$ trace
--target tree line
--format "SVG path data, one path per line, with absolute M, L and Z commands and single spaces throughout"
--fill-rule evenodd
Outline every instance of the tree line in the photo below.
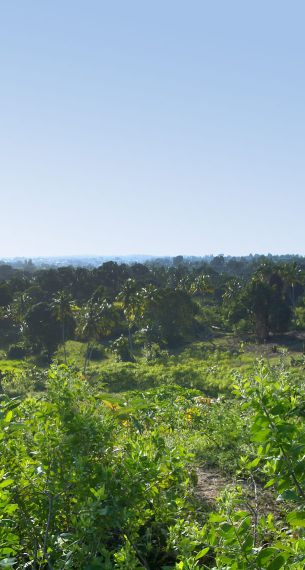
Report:
M 297 262 L 279 263 L 267 258 L 250 272 L 234 275 L 223 266 L 216 271 L 212 264 L 189 263 L 178 257 L 169 267 L 150 262 L 146 264 L 136 263 L 131 265 L 108 262 L 97 268 L 69 267 L 43 269 L 29 274 L 18 272 L 0 282 L 0 333 L 4 347 L 12 358 L 19 358 L 28 354 L 42 354 L 49 362 L 60 344 L 63 346 L 65 360 L 65 342 L 69 339 L 77 339 L 87 343 L 85 367 L 101 343 L 110 343 L 120 359 L 132 360 L 138 347 L 172 348 L 186 341 L 223 332 L 233 332 L 238 335 L 255 337 L 261 343 L 272 335 L 284 333 L 292 329 L 305 327 L 305 271 L 303 265 Z

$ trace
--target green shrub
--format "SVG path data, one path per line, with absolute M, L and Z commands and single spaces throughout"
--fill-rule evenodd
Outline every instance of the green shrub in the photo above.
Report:
M 28 397 L 21 402 L 0 403 L 0 498 L 1 502 L 0 525 L 0 565 L 5 565 L 4 559 L 9 557 L 22 569 L 30 562 L 37 569 L 70 567 L 74 570 L 94 568 L 143 568 L 142 559 L 146 560 L 150 568 L 160 568 L 172 559 L 172 554 L 167 551 L 166 540 L 169 528 L 177 518 L 182 516 L 187 504 L 189 481 L 186 467 L 189 457 L 184 448 L 166 436 L 162 430 L 143 430 L 139 422 L 126 422 L 117 411 L 117 407 L 99 399 L 80 374 L 62 365 L 52 367 L 49 375 L 47 391 L 44 398 Z
M 90 348 L 89 347 L 90 359 L 90 360 L 97 361 L 103 360 L 105 357 L 105 350 L 103 346 L 101 345 L 96 345 Z
M 133 362 L 134 358 L 130 350 L 130 345 L 129 347 L 128 339 L 122 335 L 119 338 L 112 342 L 111 348 L 112 352 L 116 355 L 117 360 L 124 362 Z
M 26 348 L 23 344 L 20 343 L 16 344 L 11 344 L 7 352 L 7 358 L 9 359 L 16 360 L 20 360 L 26 357 L 27 355 L 27 350 Z
M 34 383 L 31 375 L 24 371 L 8 371 L 1 373 L 1 383 L 3 392 L 11 397 L 13 397 L 25 395 L 32 391 L 34 387 Z

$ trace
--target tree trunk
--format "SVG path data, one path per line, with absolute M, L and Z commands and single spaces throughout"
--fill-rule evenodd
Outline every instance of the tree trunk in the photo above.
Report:
M 84 368 L 83 372 L 86 373 L 87 367 L 91 359 L 91 357 L 93 349 L 93 343 L 90 347 L 90 343 L 89 341 L 87 345 L 86 356 L 85 361 Z
M 294 283 L 292 283 L 291 286 L 291 294 L 292 306 L 294 310 L 295 308 L 295 292 Z
M 84 367 L 83 372 L 86 373 L 87 366 L 88 362 L 89 350 L 90 344 L 90 340 L 87 344 L 87 347 L 85 357 Z
M 129 348 L 132 355 L 133 352 L 132 337 L 130 325 L 128 328 L 128 334 Z
M 267 321 L 265 317 L 265 316 L 260 315 L 256 315 L 255 318 L 255 329 L 257 340 L 261 343 L 265 341 L 268 338 L 269 334 L 269 329 Z
M 65 343 L 65 323 L 63 320 L 62 329 L 62 339 L 64 351 L 64 359 L 66 365 L 67 363 L 66 346 Z

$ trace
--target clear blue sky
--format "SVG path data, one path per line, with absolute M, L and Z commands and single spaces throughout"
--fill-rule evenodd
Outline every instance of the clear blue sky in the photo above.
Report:
M 162 254 L 190 254 L 305 253 L 305 5 L 304 1 L 258 0 L 251 2 L 243 0 L 112 0 L 10 0 L 0 5 L 0 182 L 2 211 L 0 229 L 0 256 L 23 256 L 80 254 L 120 255 L 133 253 Z

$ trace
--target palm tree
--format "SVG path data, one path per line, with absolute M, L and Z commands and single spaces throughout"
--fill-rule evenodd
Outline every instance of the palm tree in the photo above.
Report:
M 291 263 L 284 264 L 280 269 L 280 273 L 284 281 L 286 288 L 289 292 L 290 301 L 294 310 L 296 302 L 295 295 L 295 286 L 301 284 L 304 274 L 296 262 Z
M 136 295 L 137 305 L 136 303 L 137 311 L 137 321 L 139 328 L 145 331 L 147 343 L 149 344 L 149 336 L 152 331 L 156 329 L 157 325 L 157 318 L 155 307 L 159 297 L 159 292 L 158 288 L 151 284 L 148 284 L 139 291 Z
M 67 363 L 66 346 L 66 328 L 68 319 L 73 319 L 73 302 L 70 294 L 67 291 L 63 290 L 53 297 L 53 300 L 51 304 L 54 314 L 57 320 L 60 321 L 62 328 L 62 344 L 64 349 L 64 353 L 65 363 Z
M 87 366 L 90 360 L 94 344 L 98 339 L 100 335 L 101 329 L 101 319 L 102 315 L 101 304 L 94 302 L 92 298 L 82 307 L 80 312 L 78 329 L 81 337 L 87 340 L 87 348 L 85 356 L 84 367 L 83 371 L 86 372 Z
M 137 294 L 137 290 L 136 281 L 130 277 L 125 283 L 117 297 L 117 301 L 121 303 L 123 307 L 123 311 L 127 322 L 128 328 L 128 335 L 129 347 L 131 354 L 133 349 L 132 346 L 132 335 L 131 330 L 136 320 L 137 315 L 137 311 L 139 303 L 139 297 Z
M 204 274 L 199 274 L 195 279 L 191 281 L 188 291 L 191 295 L 196 296 L 202 298 L 206 295 L 210 295 L 214 292 L 214 288 L 210 275 Z
M 18 292 L 14 298 L 14 302 L 12 306 L 12 312 L 16 321 L 20 326 L 21 328 L 24 318 L 24 316 L 28 308 L 28 299 L 29 301 L 27 294 L 23 292 Z

